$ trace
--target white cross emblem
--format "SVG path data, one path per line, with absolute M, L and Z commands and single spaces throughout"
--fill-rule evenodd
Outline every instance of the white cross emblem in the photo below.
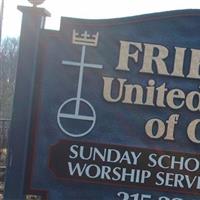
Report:
M 94 109 L 92 105 L 86 100 L 82 98 L 81 97 L 83 78 L 84 68 L 88 68 L 101 69 L 104 67 L 101 65 L 95 64 L 85 63 L 85 60 L 86 46 L 93 46 L 93 47 L 97 46 L 99 33 L 95 34 L 97 35 L 92 35 L 92 38 L 86 31 L 82 34 L 79 37 L 79 34 L 74 30 L 73 29 L 73 34 L 72 43 L 75 44 L 81 45 L 82 47 L 81 59 L 80 62 L 68 61 L 65 60 L 61 62 L 63 63 L 61 64 L 66 65 L 80 67 L 78 84 L 77 95 L 75 98 L 71 98 L 65 101 L 60 107 L 58 111 L 57 117 L 57 121 L 60 128 L 64 133 L 72 137 L 81 137 L 87 135 L 93 128 L 95 124 L 96 120 L 96 114 Z M 79 131 L 81 132 L 77 133 L 67 130 L 67 128 L 63 126 L 61 118 L 62 119 L 69 119 L 87 121 L 92 122 L 87 130 Z M 79 114 L 80 108 L 80 103 L 84 103 L 90 110 L 92 114 L 90 116 L 84 115 Z M 63 112 L 64 109 L 68 104 L 75 102 L 75 112 L 72 114 L 67 113 Z

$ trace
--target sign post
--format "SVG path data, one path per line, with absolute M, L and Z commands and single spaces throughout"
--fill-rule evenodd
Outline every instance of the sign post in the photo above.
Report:
M 7 171 L 6 178 L 4 200 L 19 199 L 24 199 L 24 190 L 25 178 L 26 164 L 28 153 L 31 126 L 33 103 L 35 83 L 37 67 L 37 58 L 40 33 L 41 30 L 44 26 L 45 17 L 50 15 L 45 9 L 41 8 L 35 8 L 19 6 L 18 8 L 23 14 L 20 39 L 18 64 L 16 84 L 15 95 L 14 100 L 12 120 L 10 129 L 9 140 L 9 146 Z

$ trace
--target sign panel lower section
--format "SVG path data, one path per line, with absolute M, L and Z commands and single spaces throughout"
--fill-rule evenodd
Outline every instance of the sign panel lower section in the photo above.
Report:
M 162 191 L 166 191 L 168 190 L 176 192 L 182 192 L 190 194 L 200 194 L 200 175 L 199 177 L 200 164 L 199 155 L 164 151 L 160 151 L 115 145 L 73 141 L 64 140 L 59 142 L 50 149 L 49 167 L 58 179 L 69 180 L 81 182 L 119 186 L 126 186 L 132 188 L 147 187 L 145 188 L 156 189 Z

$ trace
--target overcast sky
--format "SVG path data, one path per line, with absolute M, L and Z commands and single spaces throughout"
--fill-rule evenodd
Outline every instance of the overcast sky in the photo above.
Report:
M 148 13 L 164 11 L 171 10 L 192 8 L 195 9 L 200 9 L 200 0 L 170 0 L 166 1 L 158 0 L 46 0 L 42 7 L 46 8 L 53 16 L 47 20 L 46 27 L 48 28 L 55 29 L 59 29 L 60 16 L 64 16 L 82 18 L 109 18 L 130 16 Z M 17 37 L 20 31 L 21 15 L 17 9 L 17 5 L 23 5 L 30 6 L 27 0 L 5 0 L 5 5 L 3 27 L 3 36 Z

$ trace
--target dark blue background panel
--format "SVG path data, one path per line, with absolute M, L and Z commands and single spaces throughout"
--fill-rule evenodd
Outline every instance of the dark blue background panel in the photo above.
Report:
M 167 105 L 166 97 L 162 102 L 167 106 L 156 106 L 156 89 L 164 84 L 168 91 L 177 88 L 187 94 L 193 91 L 199 91 L 199 80 L 194 78 L 178 77 L 159 74 L 156 68 L 156 63 L 152 62 L 153 73 L 144 73 L 140 71 L 144 61 L 145 44 L 161 45 L 168 50 L 168 56 L 164 61 L 170 75 L 173 70 L 176 51 L 175 47 L 186 48 L 185 53 L 183 73 L 185 77 L 188 74 L 191 60 L 191 49 L 200 49 L 200 10 L 186 10 L 184 11 L 175 11 L 120 19 L 102 20 L 83 20 L 67 18 L 62 18 L 60 31 L 42 30 L 40 38 L 38 69 L 38 74 L 36 82 L 31 145 L 27 176 L 27 191 L 36 194 L 46 193 L 49 199 L 100 200 L 123 199 L 124 193 L 130 194 L 137 194 L 149 196 L 148 199 L 157 200 L 192 200 L 197 200 L 200 196 L 200 185 L 199 169 L 194 172 L 178 168 L 165 170 L 157 165 L 151 171 L 151 176 L 146 183 L 137 184 L 133 182 L 128 184 L 119 184 L 95 178 L 95 165 L 91 171 L 93 178 L 72 176 L 68 178 L 70 158 L 75 163 L 105 165 L 109 167 L 131 168 L 125 161 L 121 163 L 112 163 L 95 160 L 87 162 L 80 158 L 72 159 L 81 147 L 87 146 L 85 154 L 89 154 L 90 147 L 100 147 L 99 151 L 104 152 L 106 148 L 115 149 L 115 153 L 121 152 L 142 151 L 142 163 L 131 167 L 140 170 L 148 170 L 148 156 L 154 152 L 158 156 L 167 155 L 177 159 L 192 159 L 190 168 L 195 164 L 196 160 L 200 160 L 199 154 L 199 144 L 192 142 L 187 133 L 188 124 L 199 118 L 199 111 L 191 111 L 185 103 L 180 109 L 174 109 Z M 154 105 L 141 105 L 133 103 L 127 103 L 123 102 L 125 95 L 125 84 L 120 99 L 112 102 L 105 98 L 105 78 L 109 81 L 113 78 L 111 96 L 114 100 L 119 96 L 120 84 L 118 80 L 124 80 L 126 85 L 140 85 L 143 89 L 143 102 L 145 102 L 147 94 L 147 88 L 150 79 L 154 81 L 155 94 L 153 101 Z M 173 115 L 179 115 L 178 121 L 174 128 L 174 140 L 165 140 L 163 136 L 157 139 L 151 138 L 146 134 L 145 127 L 148 121 L 152 119 L 158 119 L 164 123 L 166 130 L 168 118 Z M 115 69 L 118 65 L 121 45 L 120 41 L 124 41 L 141 44 L 142 48 L 138 53 L 138 59 L 136 63 L 131 57 L 128 61 L 129 71 Z M 158 172 L 166 172 L 172 179 L 169 184 L 162 183 L 162 187 L 157 187 L 155 177 Z M 181 174 L 183 185 L 174 183 L 175 174 Z M 132 45 L 129 50 L 130 55 L 138 50 Z M 194 180 L 194 184 L 189 188 L 187 180 L 188 176 L 190 181 Z M 159 125 L 155 125 L 152 129 L 154 136 Z M 73 153 L 70 144 L 78 144 Z M 198 94 L 194 101 L 194 105 L 198 106 Z M 169 159 L 164 163 L 168 166 L 173 162 Z M 181 101 L 177 97 L 175 104 L 180 105 Z M 153 56 L 157 56 L 159 52 L 155 51 Z M 157 178 L 158 184 L 163 181 Z M 200 131 L 197 126 L 196 131 Z

